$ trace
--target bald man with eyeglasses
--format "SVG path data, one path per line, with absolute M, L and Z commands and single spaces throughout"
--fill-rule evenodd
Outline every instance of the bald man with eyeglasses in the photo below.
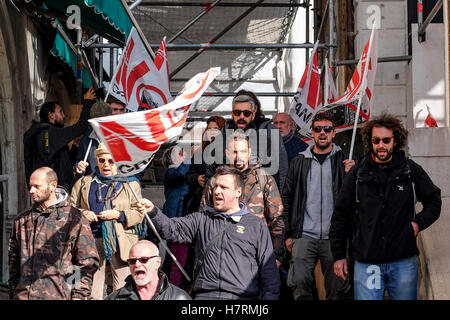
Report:
M 191 300 L 189 294 L 180 288 L 170 283 L 167 276 L 160 270 L 161 260 L 157 246 L 149 240 L 141 240 L 130 249 L 129 256 L 127 260 L 131 274 L 125 280 L 125 286 L 115 291 L 105 298 L 105 300 Z

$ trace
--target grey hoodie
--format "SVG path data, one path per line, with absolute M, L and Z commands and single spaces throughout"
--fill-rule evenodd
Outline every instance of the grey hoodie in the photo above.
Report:
M 308 173 L 307 180 L 307 196 L 304 214 L 303 231 L 302 235 L 311 237 L 317 239 L 328 239 L 330 225 L 334 207 L 332 173 L 330 156 L 341 150 L 341 148 L 333 143 L 333 149 L 322 165 L 318 161 L 313 155 L 311 151 L 314 146 L 311 146 L 301 153 L 306 158 L 311 158 L 311 167 Z

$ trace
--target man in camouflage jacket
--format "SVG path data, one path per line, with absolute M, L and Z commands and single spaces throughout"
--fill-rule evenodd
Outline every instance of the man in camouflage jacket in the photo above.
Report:
M 225 152 L 231 166 L 239 169 L 244 183 L 244 188 L 241 197 L 241 201 L 245 203 L 250 213 L 260 218 L 265 222 L 269 229 L 271 236 L 278 268 L 285 256 L 284 243 L 285 224 L 283 210 L 284 212 L 281 196 L 275 180 L 273 177 L 267 174 L 258 162 L 254 163 L 250 160 L 251 150 L 249 146 L 247 135 L 236 132 L 228 138 Z M 214 178 L 211 178 L 206 185 L 201 203 L 213 206 L 213 194 Z
M 30 178 L 30 194 L 33 201 L 33 207 L 18 215 L 13 224 L 13 229 L 9 241 L 9 293 L 10 299 L 51 300 L 68 300 L 85 299 L 90 295 L 93 275 L 98 267 L 99 257 L 88 221 L 79 210 L 69 205 L 67 192 L 63 189 L 57 187 L 57 175 L 51 168 L 43 167 L 35 171 Z

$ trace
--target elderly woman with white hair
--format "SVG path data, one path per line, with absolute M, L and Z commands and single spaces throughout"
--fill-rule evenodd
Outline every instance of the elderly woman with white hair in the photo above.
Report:
M 71 199 L 72 205 L 81 210 L 90 223 L 100 257 L 100 265 L 98 270 L 94 275 L 91 295 L 90 299 L 103 300 L 105 277 L 105 262 L 109 259 L 113 282 L 113 289 L 116 290 L 124 286 L 126 277 L 130 274 L 127 261 L 130 248 L 141 238 L 145 236 L 145 223 L 142 223 L 145 216 L 135 209 L 138 201 L 134 195 L 132 189 L 137 196 L 141 198 L 141 189 L 138 181 L 130 181 L 116 176 L 117 172 L 117 167 L 113 158 L 105 146 L 101 143 L 95 151 L 96 165 L 94 173 L 80 178 L 75 184 L 71 193 Z

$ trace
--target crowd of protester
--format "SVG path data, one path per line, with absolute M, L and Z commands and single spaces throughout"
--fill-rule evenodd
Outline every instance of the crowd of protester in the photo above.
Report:
M 385 288 L 391 299 L 417 299 L 418 260 L 417 235 L 439 218 L 442 203 L 440 191 L 423 169 L 404 154 L 408 132 L 395 116 L 383 114 L 365 123 L 362 134 L 367 153 L 358 161 L 351 160 L 334 141 L 336 133 L 335 121 L 328 112 L 319 112 L 312 119 L 310 140 L 297 136 L 295 122 L 288 113 L 279 113 L 271 120 L 264 116 L 259 99 L 252 91 L 238 91 L 232 101 L 229 120 L 219 116 L 209 116 L 199 146 L 188 151 L 177 145 L 167 148 L 163 154 L 165 203 L 161 209 L 142 196 L 141 181 L 143 173 L 125 179 L 117 175 L 117 166 L 108 149 L 88 126 L 87 119 L 125 112 L 125 106 L 117 101 L 95 102 L 95 93 L 91 88 L 84 96 L 82 113 L 76 124 L 64 128 L 65 113 L 57 102 L 46 102 L 40 109 L 40 122 L 35 122 L 24 136 L 26 177 L 32 202 L 32 207 L 17 215 L 9 242 L 10 299 L 181 300 L 195 299 L 206 300 L 226 299 L 237 300 L 317 300 L 317 264 L 321 267 L 327 299 L 385 299 Z M 173 256 L 160 257 L 160 234 Z M 68 150 L 68 142 L 81 137 L 77 150 Z M 415 201 L 421 201 L 423 209 L 416 213 Z M 158 234 L 149 227 L 149 219 Z

